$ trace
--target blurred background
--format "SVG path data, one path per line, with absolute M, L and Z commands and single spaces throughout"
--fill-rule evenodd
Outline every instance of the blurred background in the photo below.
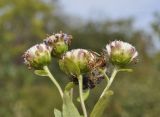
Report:
M 108 107 L 105 112 L 104 117 L 160 117 L 160 13 L 159 0 L 93 0 L 24 0 L 1 0 L 0 3 L 0 117 L 54 117 L 53 112 L 54 108 L 61 109 L 61 100 L 57 90 L 50 80 L 45 77 L 38 77 L 33 74 L 33 70 L 28 70 L 26 66 L 23 63 L 22 54 L 33 45 L 37 43 L 41 43 L 44 38 L 49 34 L 55 33 L 61 30 L 66 33 L 73 35 L 74 38 L 70 49 L 75 48 L 81 48 L 90 49 L 99 52 L 104 48 L 106 43 L 116 39 L 126 41 L 136 46 L 139 53 L 139 64 L 130 67 L 135 71 L 131 73 L 119 73 L 111 88 L 115 91 Z M 103 82 L 92 90 L 89 98 L 86 102 L 87 110 L 91 111 L 105 85 L 105 82 Z M 67 76 L 60 71 L 56 60 L 54 59 L 51 65 L 49 66 L 57 80 L 63 87 L 67 84 L 68 80 Z M 82 112 L 79 104 L 75 101 L 76 105 L 79 107 L 79 111 Z

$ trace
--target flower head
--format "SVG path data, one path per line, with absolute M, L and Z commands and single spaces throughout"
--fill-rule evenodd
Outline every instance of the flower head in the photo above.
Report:
M 115 40 L 117 41 L 110 42 L 112 43 L 106 45 L 106 51 L 110 60 L 113 64 L 122 66 L 127 64 L 131 62 L 137 58 L 138 54 L 138 53 L 135 48 L 135 47 L 128 43 L 127 42 L 119 41 Z
M 61 33 L 54 34 L 48 37 L 44 40 L 45 44 L 51 47 L 52 51 L 51 52 L 52 56 L 59 57 L 64 53 L 67 51 L 72 39 L 72 36 L 70 35 L 68 35 L 64 33 L 60 32 Z
M 83 49 L 73 49 L 73 50 L 66 52 L 63 56 L 61 60 L 60 58 L 59 65 L 60 63 L 60 68 L 66 73 L 70 75 L 72 75 L 76 76 L 77 74 L 81 74 L 85 73 L 89 71 L 95 67 L 95 63 L 97 62 L 97 55 L 94 53 L 90 51 Z
M 41 69 L 41 68 L 49 63 L 50 63 L 51 59 L 50 51 L 50 47 L 46 46 L 43 42 L 42 44 L 38 44 L 32 47 L 25 52 L 23 56 L 24 58 L 24 63 L 29 67 L 27 68 L 32 68 L 32 67 L 36 69 Z
M 104 78 L 104 76 L 100 71 L 99 69 L 93 69 L 93 70 L 86 74 L 83 74 L 83 87 L 84 91 L 86 89 L 92 89 L 96 87 Z M 78 84 L 78 80 L 76 76 L 71 76 L 71 79 L 70 79 L 73 83 L 77 85 Z

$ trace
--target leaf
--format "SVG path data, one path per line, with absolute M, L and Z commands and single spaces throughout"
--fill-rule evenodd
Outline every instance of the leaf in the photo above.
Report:
M 110 96 L 113 95 L 113 91 L 110 90 L 106 92 L 103 97 L 101 97 L 94 107 L 91 113 L 90 117 L 102 117 L 104 111 L 108 105 Z
M 63 59 L 65 60 L 61 60 L 59 61 L 59 65 L 62 71 L 63 71 L 67 74 L 72 75 L 77 75 L 77 77 L 80 73 L 80 70 L 78 66 L 70 59 L 68 58 Z
M 119 69 L 118 71 L 130 72 L 134 71 L 131 69 Z
M 55 117 L 62 117 L 62 115 L 61 111 L 57 110 L 59 109 L 54 109 L 54 113 Z
M 65 72 L 64 63 L 64 61 L 63 60 L 59 60 L 59 66 L 62 71 Z
M 64 93 L 63 102 L 63 112 L 62 113 L 63 117 L 81 117 L 81 116 L 78 111 L 74 104 L 73 103 L 68 93 Z
M 75 85 L 73 82 L 69 82 L 65 87 L 65 92 L 69 92 Z
M 48 73 L 44 70 L 35 70 L 34 73 L 39 76 L 48 76 Z
M 84 101 L 87 100 L 88 96 L 89 98 L 90 90 L 88 88 L 87 90 L 83 92 L 83 97 Z M 80 102 L 80 97 L 79 98 L 78 96 L 77 101 Z

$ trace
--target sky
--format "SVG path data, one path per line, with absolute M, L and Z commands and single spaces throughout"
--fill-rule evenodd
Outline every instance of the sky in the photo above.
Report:
M 135 19 L 135 26 L 139 28 L 145 28 L 149 27 L 149 25 L 153 18 L 153 13 L 156 13 L 154 12 L 159 11 L 160 13 L 160 0 L 60 0 L 60 3 L 66 13 L 71 15 L 74 16 L 82 18 L 80 19 L 89 20 L 89 19 L 96 20 L 111 19 L 116 20 L 116 19 L 132 17 Z

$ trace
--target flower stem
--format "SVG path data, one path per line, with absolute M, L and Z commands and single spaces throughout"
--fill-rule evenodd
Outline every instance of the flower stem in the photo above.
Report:
M 103 74 L 105 79 L 106 79 L 107 83 L 109 82 L 109 78 L 107 74 L 106 73 L 106 69 L 103 70 L 101 69 L 98 70 Z
M 106 92 L 106 90 L 107 92 L 110 87 L 118 71 L 119 70 L 115 67 L 113 70 L 112 74 L 105 89 L 103 91 L 100 97 L 101 99 L 103 96 Z
M 71 100 L 73 100 L 73 87 L 70 91 Z
M 55 79 L 51 73 L 48 67 L 49 66 L 44 66 L 43 69 L 47 72 L 48 76 L 52 81 L 58 89 L 59 92 L 62 98 L 63 98 L 63 93 L 62 89 L 59 84 Z
M 79 90 L 80 100 L 81 106 L 83 111 L 84 117 L 87 117 L 87 113 L 84 101 L 83 96 L 83 88 L 82 83 L 83 85 L 83 79 L 82 75 L 79 75 L 78 79 L 79 85 Z

